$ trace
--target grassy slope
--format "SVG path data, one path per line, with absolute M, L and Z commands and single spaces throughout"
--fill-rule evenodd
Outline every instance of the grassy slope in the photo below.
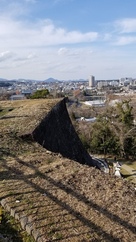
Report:
M 113 176 L 104 174 L 94 168 L 83 166 L 73 161 L 64 158 L 59 154 L 55 154 L 50 152 L 33 142 L 21 139 L 19 134 L 28 133 L 34 129 L 41 119 L 51 108 L 58 100 L 24 100 L 26 101 L 1 102 L 0 105 L 6 108 L 15 108 L 11 111 L 7 111 L 2 119 L 0 119 L 0 151 L 1 155 L 0 162 L 0 194 L 1 199 L 5 199 L 8 205 L 16 210 L 16 214 L 20 216 L 27 216 L 29 221 L 34 229 L 38 231 L 41 241 L 46 239 L 49 241 L 68 241 L 72 242 L 87 241 L 134 241 L 135 237 L 134 219 L 134 203 L 135 189 L 133 184 Z

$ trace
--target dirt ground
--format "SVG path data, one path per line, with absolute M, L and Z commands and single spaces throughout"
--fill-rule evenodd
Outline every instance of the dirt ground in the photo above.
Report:
M 135 201 L 136 191 L 134 184 L 123 179 L 114 177 L 113 175 L 105 174 L 95 168 L 86 166 L 65 158 L 58 154 L 52 153 L 43 148 L 38 144 L 29 140 L 25 140 L 20 137 L 21 134 L 26 133 L 37 125 L 39 121 L 51 108 L 58 100 L 24 100 L 26 101 L 4 102 L 0 103 L 1 107 L 6 108 L 4 116 L 1 114 L 0 126 L 0 200 L 5 199 L 7 206 L 16 210 L 16 217 L 23 217 L 27 216 L 29 225 L 30 223 L 34 231 L 37 231 L 39 239 L 38 241 L 43 241 L 88 242 L 113 242 L 125 242 L 136 241 L 136 205 Z

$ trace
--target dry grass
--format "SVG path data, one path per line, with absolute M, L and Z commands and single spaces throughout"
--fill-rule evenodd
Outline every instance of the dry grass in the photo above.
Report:
M 16 209 L 16 213 L 20 216 L 27 215 L 29 221 L 38 232 L 42 241 L 89 242 L 108 241 L 124 242 L 135 241 L 135 206 L 134 201 L 135 193 L 135 189 L 134 185 L 128 182 L 110 175 L 106 175 L 95 169 L 64 158 L 59 154 L 55 154 L 48 151 L 36 143 L 21 139 L 20 134 L 31 132 L 34 127 L 39 123 L 41 119 L 51 108 L 58 100 L 27 100 L 23 101 L 1 102 L 0 106 L 7 107 L 14 107 L 13 110 L 5 114 L 4 118 L 0 120 L 0 126 L 1 130 L 0 135 L 0 150 L 1 154 L 0 163 L 0 193 L 1 199 L 6 199 L 9 206 Z

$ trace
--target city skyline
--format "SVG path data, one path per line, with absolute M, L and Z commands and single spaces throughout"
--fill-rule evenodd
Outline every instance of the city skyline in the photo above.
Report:
M 123 77 L 136 77 L 135 65 L 136 61 L 136 18 L 135 11 L 136 3 L 132 0 L 110 0 L 84 0 L 30 0 L 0 0 L 1 7 L 0 8 L 0 77 L 8 79 L 21 78 L 43 80 L 51 77 L 62 80 L 75 79 L 88 79 L 89 75 L 94 75 L 98 79 L 111 79 Z

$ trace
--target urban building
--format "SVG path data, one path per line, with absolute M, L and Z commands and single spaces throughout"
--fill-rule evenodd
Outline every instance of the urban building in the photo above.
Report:
M 93 88 L 94 86 L 95 88 L 95 77 L 91 75 L 89 77 L 89 87 Z

